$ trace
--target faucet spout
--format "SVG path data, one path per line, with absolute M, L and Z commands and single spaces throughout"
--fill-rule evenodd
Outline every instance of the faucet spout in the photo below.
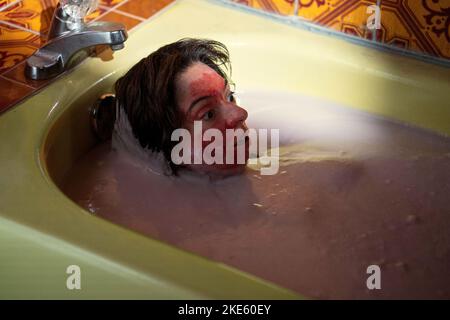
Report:
M 78 51 L 87 50 L 99 45 L 109 45 L 112 50 L 117 50 L 122 49 L 128 36 L 125 28 L 121 23 L 107 22 L 94 22 L 86 25 L 82 20 L 80 24 L 74 28 L 73 25 L 68 27 L 69 20 L 64 20 L 60 18 L 64 13 L 59 5 L 54 14 L 54 18 L 52 24 L 49 42 L 33 54 L 27 61 L 25 69 L 26 76 L 35 80 L 51 78 L 61 73 L 68 68 L 72 59 L 77 56 Z

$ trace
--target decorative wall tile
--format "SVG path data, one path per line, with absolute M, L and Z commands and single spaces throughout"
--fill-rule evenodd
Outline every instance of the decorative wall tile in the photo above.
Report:
M 0 0 L 0 74 L 4 73 L 10 68 L 24 60 L 47 41 L 47 36 L 54 10 L 60 0 Z M 125 0 L 102 0 L 98 2 L 102 5 L 87 17 L 87 22 L 98 18 L 107 11 L 109 7 L 113 7 L 118 5 Z
M 11 28 L 9 25 L 0 24 L 0 74 L 22 61 L 32 54 L 39 46 L 41 41 L 40 36 L 23 30 Z
M 434 56 L 450 59 L 450 0 L 323 0 L 299 0 L 298 15 L 318 24 L 355 36 L 368 39 L 373 39 L 386 44 L 423 53 Z M 235 2 L 276 13 L 288 14 L 294 10 L 294 0 L 232 0 Z M 370 14 L 366 12 L 368 6 L 378 3 L 381 7 L 381 28 L 374 37 L 371 31 L 366 28 L 368 18 Z
M 104 21 L 108 21 L 122 23 L 124 24 L 127 30 L 130 30 L 137 25 L 143 21 L 128 16 L 122 15 L 119 13 L 112 11 L 105 14 L 107 15 L 102 16 L 99 20 Z
M 37 81 L 26 78 L 24 74 L 25 60 L 47 41 L 47 34 L 49 30 L 54 10 L 60 0 L 0 0 L 0 112 L 4 111 L 18 101 L 49 83 L 52 80 L 43 80 Z M 129 30 L 157 12 L 174 0 L 99 0 L 99 7 L 86 18 L 88 22 L 92 20 L 122 22 Z M 107 50 L 99 47 L 97 51 L 102 56 L 108 54 Z M 122 8 L 116 11 L 118 7 Z
M 114 7 L 125 1 L 126 0 L 100 0 L 98 5 L 110 7 Z
M 2 74 L 3 77 L 14 81 L 17 82 L 22 83 L 34 89 L 38 89 L 42 87 L 50 82 L 50 80 L 34 80 L 30 79 L 25 76 L 25 61 L 22 61 L 22 62 L 16 65 L 8 70 Z
M 50 24 L 54 8 L 58 2 L 57 0 L 22 0 L 0 12 L 0 21 L 12 24 L 22 28 L 36 32 L 36 33 L 45 34 L 50 26 Z
M 117 9 L 118 10 L 137 16 L 144 18 L 148 18 L 165 7 L 169 4 L 173 2 L 173 0 L 129 0 L 126 2 L 118 6 Z
M 31 94 L 33 91 L 33 89 L 25 85 L 19 83 L 13 82 L 11 80 L 4 78 L 0 76 L 0 114 L 7 109 L 13 105 L 27 95 Z
M 294 10 L 293 4 L 294 0 L 281 0 L 283 1 L 275 0 L 231 0 L 238 3 L 246 5 L 254 8 L 263 10 L 269 12 L 285 15 L 291 15 L 294 13 L 293 8 Z
M 391 44 L 418 51 L 434 56 L 438 56 L 450 59 L 450 0 L 385 0 L 381 2 L 382 18 L 382 28 L 381 42 Z

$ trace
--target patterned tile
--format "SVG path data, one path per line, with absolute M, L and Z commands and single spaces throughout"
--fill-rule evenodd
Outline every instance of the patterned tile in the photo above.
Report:
M 294 13 L 294 0 L 238 0 L 230 0 L 232 1 L 258 9 L 273 13 L 285 15 L 290 15 Z
M 38 89 L 49 83 L 52 80 L 34 80 L 30 79 L 25 76 L 25 62 L 23 61 L 24 62 L 18 64 L 12 68 L 2 74 L 2 77 L 18 82 L 22 83 L 26 85 L 35 89 Z
M 8 70 L 27 58 L 32 54 L 33 54 L 37 47 L 22 45 L 16 46 L 12 44 L 8 44 L 7 47 L 3 47 L 3 43 L 0 43 L 0 74 L 4 74 Z
M 389 44 L 398 45 L 408 49 L 419 51 L 430 55 L 443 57 L 450 59 L 450 0 L 384 0 L 382 3 L 382 16 L 383 32 L 381 38 L 381 42 Z
M 99 5 L 103 6 L 112 7 L 116 6 L 125 1 L 127 0 L 99 0 Z
M 24 97 L 32 93 L 33 89 L 21 84 L 13 82 L 0 76 L 0 114 L 6 110 L 18 101 Z
M 122 3 L 128 1 L 126 0 L 99 0 L 98 2 L 98 6 L 96 10 L 86 17 L 86 21 L 89 22 L 98 18 L 104 15 L 108 12 Z
M 0 12 L 0 21 L 8 22 L 13 25 L 39 33 L 46 33 L 49 27 L 54 9 L 59 0 L 22 0 L 4 10 Z
M 315 16 L 311 16 L 311 20 L 321 25 L 327 26 L 338 31 L 355 36 L 367 39 L 372 39 L 372 32 L 366 27 L 369 15 L 367 12 L 367 7 L 371 5 L 376 4 L 376 0 L 357 1 L 340 1 L 337 0 L 324 3 L 326 1 L 314 3 L 319 8 L 320 6 L 320 14 Z M 310 7 L 300 6 L 299 15 L 301 15 L 309 18 L 306 13 L 308 10 L 310 15 L 311 13 Z
M 117 7 L 117 11 L 118 10 L 137 16 L 144 18 L 148 18 L 174 1 L 172 0 L 128 0 L 127 2 Z
M 450 0 L 381 0 L 381 29 L 377 31 L 376 39 L 382 43 L 444 58 L 450 59 Z M 316 23 L 348 34 L 363 38 L 372 39 L 372 32 L 366 28 L 368 18 L 367 7 L 378 2 L 374 0 L 298 0 L 298 15 Z M 232 0 L 232 1 L 275 13 L 288 14 L 293 11 L 294 0 Z
M 85 21 L 88 22 L 92 21 L 93 20 L 97 19 L 108 11 L 111 10 L 106 7 L 98 7 L 95 11 L 89 14 L 89 15 L 85 17 Z
M 113 11 L 109 12 L 98 20 L 100 21 L 107 21 L 123 23 L 128 31 L 129 30 L 130 30 L 138 24 L 142 22 L 141 20 L 138 20 L 134 18 L 123 15 L 120 14 Z
M 22 0 L 0 0 L 0 12 L 13 5 L 15 5 L 15 3 L 20 1 Z
M 7 108 L 46 84 L 51 81 L 35 81 L 28 79 L 24 76 L 24 60 L 31 55 L 41 46 L 45 43 L 47 34 L 49 29 L 54 10 L 59 0 L 0 0 L 0 76 L 0 112 Z M 125 23 L 131 27 L 137 23 L 128 19 L 120 19 L 123 17 L 108 16 L 100 17 L 111 7 L 116 6 L 125 0 L 100 0 L 100 3 L 104 6 L 99 8 L 87 17 L 88 21 L 98 18 L 105 20 L 111 19 L 126 20 Z
M 40 47 L 41 39 L 39 35 L 13 27 L 13 26 L 0 23 L 0 74 L 22 61 L 32 54 Z
M 41 34 L 42 38 L 42 42 L 44 42 L 50 26 L 54 10 L 60 0 L 21 0 L 14 5 L 9 7 L 0 13 L 0 21 L 4 21 L 9 23 Z M 123 0 L 102 0 L 98 2 L 105 7 L 99 7 L 85 19 L 88 21 L 93 20 L 102 14 L 107 11 L 107 7 L 119 5 Z

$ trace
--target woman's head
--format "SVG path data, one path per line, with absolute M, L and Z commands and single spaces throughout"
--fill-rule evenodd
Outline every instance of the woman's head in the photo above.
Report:
M 183 128 L 194 134 L 194 121 L 201 121 L 203 131 L 212 128 L 216 128 L 225 134 L 225 130 L 239 128 L 246 130 L 245 121 L 247 117 L 246 111 L 237 105 L 230 87 L 230 81 L 227 74 L 231 69 L 228 50 L 218 41 L 186 38 L 162 47 L 143 59 L 129 70 L 115 85 L 116 97 L 120 106 L 127 116 L 134 135 L 142 147 L 157 152 L 162 152 L 175 173 L 177 169 L 171 158 L 172 149 L 178 143 L 171 140 L 171 136 L 175 129 Z M 208 172 L 233 170 L 236 166 L 224 165 L 198 165 L 185 165 L 196 170 Z M 204 147 L 210 142 L 204 142 Z

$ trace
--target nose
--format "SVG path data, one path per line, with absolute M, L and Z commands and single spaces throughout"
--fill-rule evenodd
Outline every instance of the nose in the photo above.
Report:
M 226 119 L 228 129 L 229 128 L 236 128 L 240 123 L 245 122 L 248 116 L 248 114 L 246 110 L 236 105 L 233 105 L 229 107 L 229 112 Z

